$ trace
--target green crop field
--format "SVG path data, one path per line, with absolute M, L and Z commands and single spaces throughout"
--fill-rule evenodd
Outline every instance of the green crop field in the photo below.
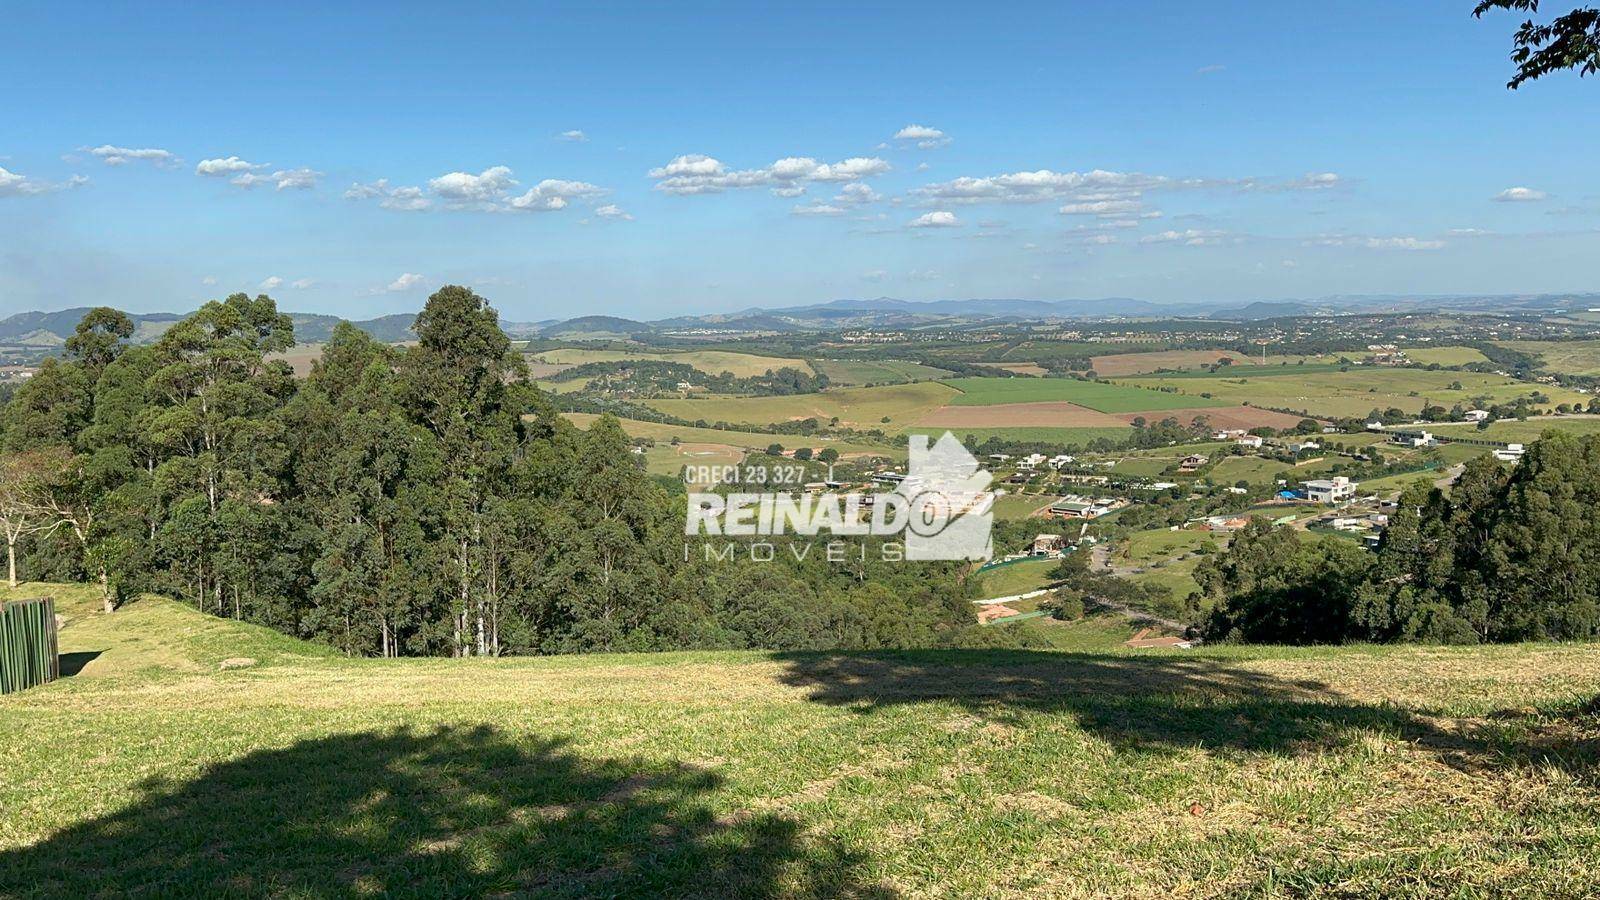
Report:
M 1373 409 L 1397 408 L 1416 414 L 1429 402 L 1448 408 L 1456 404 L 1469 404 L 1474 397 L 1487 396 L 1494 402 L 1506 402 L 1541 391 L 1555 403 L 1570 403 L 1585 396 L 1553 385 L 1532 384 L 1490 374 L 1383 367 L 1353 367 L 1349 372 L 1327 371 L 1272 377 L 1228 374 L 1209 377 L 1177 377 L 1155 376 L 1118 379 L 1118 384 L 1173 387 L 1197 402 L 1201 394 L 1211 394 L 1210 405 L 1242 404 L 1298 410 L 1315 417 L 1363 417 Z M 1463 386 L 1458 391 L 1448 387 L 1457 381 Z
M 602 350 L 578 348 L 561 348 L 530 353 L 528 358 L 549 364 L 568 365 L 625 360 L 650 360 L 672 362 L 688 365 L 710 374 L 730 373 L 737 377 L 754 377 L 786 367 L 812 373 L 812 367 L 802 359 L 762 356 L 739 352 L 704 350 L 676 352 Z
M 739 424 L 767 424 L 815 417 L 826 423 L 835 416 L 847 427 L 894 431 L 914 422 L 958 396 L 957 391 L 938 382 L 919 383 L 861 388 L 832 389 L 817 393 L 770 397 L 678 399 L 648 401 L 648 405 L 674 416 L 689 420 L 723 421 Z
M 88 588 L 28 584 L 11 596 L 56 595 L 67 621 L 60 638 L 75 675 L 0 699 L 0 894 L 12 897 L 121 895 L 134 888 L 160 896 L 858 896 L 1592 896 L 1600 885 L 1593 864 L 1600 813 L 1600 716 L 1580 705 L 1600 691 L 1600 647 L 1573 644 L 1453 647 L 1220 647 L 1181 651 L 950 650 L 885 653 L 692 652 L 519 659 L 355 659 L 149 596 L 104 616 Z M 1103 646 L 1127 626 L 1099 620 L 1059 627 L 1063 642 Z
M 815 360 L 814 365 L 835 384 L 840 386 L 901 383 L 917 380 L 935 380 L 949 376 L 950 372 L 912 362 L 893 360 Z
M 1488 362 L 1488 358 L 1480 351 L 1471 347 L 1460 347 L 1444 346 L 1440 347 L 1406 348 L 1405 353 L 1412 361 L 1426 365 L 1436 363 L 1442 366 L 1455 366 Z
M 1099 412 L 1112 413 L 1128 413 L 1155 410 L 1194 408 L 1219 405 L 1200 398 L 1118 385 L 1064 378 L 958 378 L 943 382 L 961 392 L 949 402 L 958 406 L 983 406 L 1001 404 L 1059 401 L 1071 402 Z

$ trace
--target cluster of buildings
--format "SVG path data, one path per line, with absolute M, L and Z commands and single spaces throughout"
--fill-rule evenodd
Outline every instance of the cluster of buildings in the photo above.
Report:
M 1069 519 L 1092 520 L 1129 505 L 1130 501 L 1120 498 L 1094 498 L 1076 495 L 1068 495 L 1059 499 L 1049 507 L 1048 513 L 1051 517 Z

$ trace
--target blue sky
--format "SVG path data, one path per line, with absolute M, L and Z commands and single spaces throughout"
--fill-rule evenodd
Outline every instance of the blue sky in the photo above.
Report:
M 514 321 L 603 313 L 646 318 L 883 295 L 912 299 L 1129 297 L 1178 302 L 1381 293 L 1534 292 L 1600 289 L 1599 81 L 1561 75 L 1506 91 L 1512 16 L 1473 20 L 1470 0 L 1364 3 L 935 4 L 408 4 L 224 6 L 7 3 L 0 69 L 0 313 L 106 303 L 138 311 L 183 310 L 235 290 L 269 291 L 283 308 L 361 316 L 417 310 L 430 288 L 449 282 L 472 284 Z

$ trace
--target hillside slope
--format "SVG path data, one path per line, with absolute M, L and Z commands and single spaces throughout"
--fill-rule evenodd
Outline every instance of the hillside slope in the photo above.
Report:
M 546 895 L 1133 895 L 1587 895 L 1600 889 L 1592 858 L 1600 843 L 1600 721 L 1579 706 L 1600 690 L 1600 647 L 1273 649 L 1092 654 L 998 651 L 831 654 L 688 653 L 507 660 L 349 660 L 255 627 L 209 618 L 171 601 L 148 597 L 104 617 L 85 588 L 29 585 L 10 596 L 56 595 L 69 621 L 61 636 L 76 676 L 0 700 L 0 895 L 84 895 L 138 886 L 156 894 L 419 895 L 531 892 Z

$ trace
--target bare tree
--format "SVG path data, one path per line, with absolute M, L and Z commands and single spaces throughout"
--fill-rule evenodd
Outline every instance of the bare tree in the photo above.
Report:
M 60 515 L 51 491 L 51 484 L 61 469 L 61 456 L 53 451 L 31 451 L 0 456 L 0 528 L 4 533 L 8 554 L 8 583 L 13 589 L 19 584 L 16 553 L 18 541 L 29 534 L 47 534 L 68 523 Z

